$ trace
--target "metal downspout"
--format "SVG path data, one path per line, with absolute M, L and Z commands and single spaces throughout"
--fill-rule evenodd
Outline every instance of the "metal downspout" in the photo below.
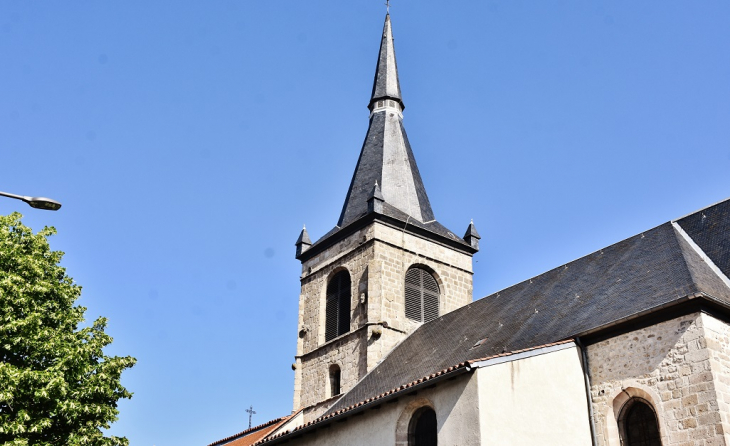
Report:
M 592 395 L 590 389 L 590 378 L 586 348 L 582 343 L 579 337 L 575 337 L 575 342 L 581 352 L 580 356 L 584 377 L 584 383 L 587 401 L 589 416 L 589 425 L 591 434 L 592 444 L 594 446 L 598 446 L 595 428 L 595 421 L 592 400 Z

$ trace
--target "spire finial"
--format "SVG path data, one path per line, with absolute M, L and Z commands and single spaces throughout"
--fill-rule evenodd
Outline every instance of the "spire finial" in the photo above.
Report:
M 389 16 L 390 0 L 386 0 L 386 11 Z

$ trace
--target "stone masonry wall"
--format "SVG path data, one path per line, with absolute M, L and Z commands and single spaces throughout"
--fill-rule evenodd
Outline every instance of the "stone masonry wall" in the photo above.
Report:
M 359 302 L 360 290 L 367 290 L 367 272 L 368 260 L 374 256 L 372 242 L 367 243 L 367 228 L 354 234 L 304 263 L 302 272 L 298 331 L 300 335 L 297 341 L 297 376 L 295 380 L 294 410 L 316 404 L 330 398 L 329 391 L 329 370 L 331 365 L 336 364 L 341 368 L 341 390 L 346 393 L 363 375 L 366 355 L 363 338 L 368 333 L 356 329 L 367 322 L 366 309 Z M 351 283 L 351 315 L 349 332 L 325 343 L 325 329 L 326 287 L 330 278 L 341 269 L 346 269 L 350 275 Z
M 598 444 L 604 446 L 620 446 L 618 420 L 623 404 L 631 397 L 640 397 L 650 402 L 656 411 L 663 444 L 687 446 L 714 445 L 725 445 L 724 430 L 721 419 L 727 419 L 727 410 L 720 411 L 715 385 L 729 376 L 724 372 L 713 378 L 711 354 L 718 358 L 715 362 L 727 361 L 727 327 L 715 330 L 717 339 L 711 343 L 717 353 L 712 353 L 707 344 L 706 315 L 695 313 L 631 332 L 588 346 L 587 350 L 591 382 L 591 391 Z
M 720 416 L 715 420 L 720 423 L 725 440 L 725 444 L 730 445 L 730 326 L 725 323 L 705 314 L 702 314 L 702 319 L 705 335 L 704 339 L 708 349 L 712 375 L 712 381 L 716 393 L 718 406 L 718 412 L 713 412 Z M 720 426 L 716 426 L 716 430 L 720 430 Z
M 409 333 L 420 324 L 405 317 L 405 276 L 408 269 L 414 265 L 424 266 L 436 277 L 440 290 L 440 314 L 445 314 L 472 302 L 473 284 L 472 257 L 449 248 L 382 224 L 376 224 L 374 229 L 375 245 L 375 255 L 369 266 L 376 274 L 371 275 L 370 297 L 368 307 L 368 314 L 375 320 L 384 320 L 392 327 Z
M 375 222 L 304 262 L 302 268 L 298 331 L 304 335 L 298 339 L 295 384 L 294 409 L 318 405 L 305 413 L 306 421 L 317 417 L 330 404 L 318 404 L 329 398 L 329 367 L 336 363 L 342 370 L 341 391 L 347 392 L 409 333 L 420 324 L 405 318 L 405 273 L 410 266 L 419 265 L 431 270 L 439 283 L 441 315 L 472 302 L 472 285 L 471 256 L 380 223 Z M 350 332 L 325 343 L 326 286 L 332 275 L 345 268 L 350 274 L 352 290 Z M 366 303 L 359 303 L 362 296 Z
M 341 371 L 340 382 L 342 393 L 353 387 L 365 374 L 364 369 L 368 330 L 364 327 L 349 335 L 339 337 L 329 343 L 326 348 L 318 349 L 303 356 L 302 378 L 305 385 L 303 406 L 308 406 L 319 403 L 337 396 L 331 394 L 329 378 L 331 364 L 337 364 Z M 327 404 L 318 408 L 315 418 L 331 405 Z M 312 419 L 308 416 L 311 412 L 305 413 L 305 421 Z
M 366 308 L 359 304 L 359 297 L 362 292 L 367 292 L 368 276 L 367 269 L 369 260 L 374 256 L 374 250 L 372 242 L 368 242 L 367 232 L 362 230 L 317 256 L 319 263 L 312 263 L 312 258 L 303 264 L 307 268 L 302 272 L 300 301 L 299 308 L 300 330 L 304 327 L 307 331 L 305 337 L 300 339 L 301 349 L 297 354 L 301 355 L 316 349 L 325 343 L 325 325 L 326 291 L 327 285 L 332 276 L 343 269 L 348 271 L 351 281 L 351 317 L 350 330 L 356 328 L 367 321 Z

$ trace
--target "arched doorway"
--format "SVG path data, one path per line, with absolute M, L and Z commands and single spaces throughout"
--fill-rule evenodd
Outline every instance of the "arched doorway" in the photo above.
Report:
M 622 446 L 662 446 L 656 414 L 650 403 L 642 398 L 634 397 L 628 400 L 624 405 L 621 410 L 619 418 L 619 429 Z
M 437 446 L 437 421 L 435 411 L 430 407 L 423 407 L 414 413 L 409 424 L 408 446 Z

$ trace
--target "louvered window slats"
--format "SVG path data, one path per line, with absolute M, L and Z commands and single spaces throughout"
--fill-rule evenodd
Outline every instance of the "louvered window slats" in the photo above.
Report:
M 325 319 L 325 340 L 328 341 L 349 331 L 350 315 L 350 303 L 351 297 L 350 286 L 351 284 L 349 275 L 346 271 L 342 271 L 334 276 L 328 285 L 327 289 Z
M 338 321 L 337 317 L 338 313 L 338 302 L 336 298 L 334 299 L 328 295 L 326 306 L 326 310 L 325 337 L 326 341 L 328 341 L 336 337 L 337 337 L 337 329 Z
M 414 288 L 407 285 L 405 293 L 405 309 L 406 317 L 415 320 L 420 321 L 422 320 L 421 301 L 421 295 L 418 289 L 414 289 Z
M 429 272 L 422 268 L 414 267 L 407 270 L 405 281 L 405 309 L 406 317 L 421 322 L 429 322 L 439 316 L 439 299 L 440 291 L 437 283 L 435 279 Z

